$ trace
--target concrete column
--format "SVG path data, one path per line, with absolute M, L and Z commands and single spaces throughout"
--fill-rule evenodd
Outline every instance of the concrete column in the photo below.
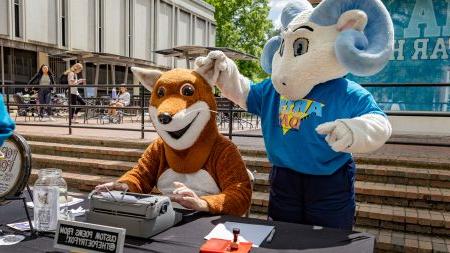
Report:
M 128 84 L 128 72 L 129 66 L 127 65 L 125 65 L 125 70 L 124 79 L 123 83 L 126 84 Z
M 116 81 L 115 70 L 115 65 L 111 65 L 112 83 L 114 85 L 116 85 Z
M 94 83 L 95 86 L 98 86 L 99 76 L 99 74 L 100 64 L 96 64 L 96 68 L 95 72 Z M 98 87 L 95 87 L 94 91 L 95 97 L 97 97 Z
M 2 44 L 0 47 L 0 57 L 1 73 L 1 80 L 3 87 L 5 84 L 5 79 L 4 75 L 5 77 L 4 66 L 4 48 Z M 6 88 L 2 87 L 2 94 L 5 94 L 5 89 Z
M 38 69 L 42 64 L 48 65 L 46 66 L 49 66 L 49 58 L 48 53 L 42 52 L 37 52 L 37 65 Z
M 94 83 L 97 87 L 98 86 L 99 78 L 99 76 L 100 64 L 96 64 L 96 68 L 95 77 Z
M 138 87 L 134 87 L 133 90 L 133 95 L 140 95 L 140 88 Z M 133 76 L 133 85 L 139 85 L 139 80 L 137 79 L 135 75 L 131 75 Z

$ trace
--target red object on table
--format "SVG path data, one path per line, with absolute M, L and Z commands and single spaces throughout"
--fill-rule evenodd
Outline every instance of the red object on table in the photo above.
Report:
M 229 252 L 236 253 L 247 253 L 251 250 L 253 243 L 249 242 L 240 242 L 237 250 L 231 250 L 231 245 L 232 241 L 221 239 L 217 239 L 213 238 L 208 240 L 204 243 L 200 249 L 200 253 L 231 253 Z

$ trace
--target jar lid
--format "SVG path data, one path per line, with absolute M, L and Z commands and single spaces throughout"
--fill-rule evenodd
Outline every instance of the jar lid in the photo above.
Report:
M 61 169 L 51 168 L 44 168 L 39 170 L 38 175 L 40 177 L 47 177 L 52 176 L 57 177 L 61 176 L 62 173 Z

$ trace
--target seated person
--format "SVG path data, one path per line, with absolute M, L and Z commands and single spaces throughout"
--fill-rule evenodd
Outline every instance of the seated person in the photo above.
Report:
M 121 85 L 117 99 L 112 100 L 109 106 L 121 108 L 128 106 L 130 104 L 131 96 L 129 92 L 127 91 L 127 87 Z M 108 109 L 108 115 L 113 117 L 117 116 L 117 110 L 115 109 Z
M 215 121 L 217 108 L 211 86 L 199 75 L 192 70 L 177 69 L 162 73 L 156 70 L 147 70 L 133 67 L 132 70 L 146 88 L 153 91 L 150 100 L 150 115 L 156 130 L 160 137 L 149 146 L 139 160 L 137 165 L 117 181 L 97 186 L 96 189 L 101 191 L 110 190 L 127 190 L 140 193 L 151 193 L 154 187 L 163 194 L 170 196 L 171 200 L 188 209 L 219 214 L 243 215 L 247 212 L 251 201 L 251 183 L 245 165 L 237 148 L 230 140 L 219 133 Z

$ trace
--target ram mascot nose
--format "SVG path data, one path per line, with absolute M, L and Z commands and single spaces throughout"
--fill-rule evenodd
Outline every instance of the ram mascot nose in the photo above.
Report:
M 343 66 L 351 73 L 360 76 L 370 76 L 380 71 L 387 63 L 393 51 L 394 39 L 393 24 L 388 11 L 380 0 L 323 0 L 312 12 L 309 21 L 321 26 L 328 26 L 336 24 L 343 13 L 350 10 L 361 10 L 367 15 L 368 21 L 363 31 L 358 31 L 354 29 L 348 29 L 341 32 L 336 39 L 335 48 L 335 52 L 339 63 Z M 282 24 L 282 29 L 286 29 L 290 22 L 303 11 L 313 9 L 307 0 L 299 0 L 289 4 L 283 10 L 281 18 Z M 275 36 L 266 43 L 261 58 L 261 66 L 267 74 L 272 74 L 272 60 L 281 43 L 281 36 Z

